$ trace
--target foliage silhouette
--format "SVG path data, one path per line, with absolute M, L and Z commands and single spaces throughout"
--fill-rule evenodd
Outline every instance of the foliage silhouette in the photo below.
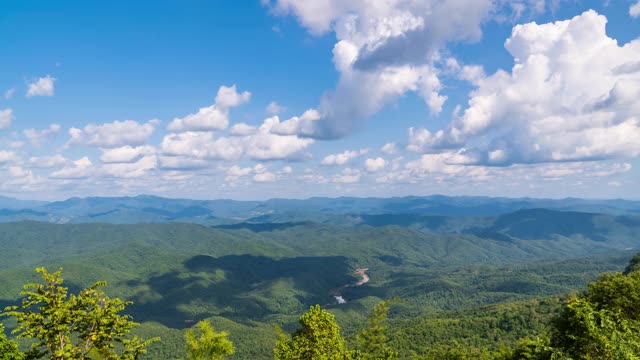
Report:
M 147 345 L 159 339 L 144 341 L 137 337 L 126 338 L 132 328 L 139 325 L 131 321 L 129 315 L 119 315 L 129 303 L 116 298 L 108 298 L 100 288 L 106 286 L 106 282 L 99 282 L 75 295 L 68 293 L 68 288 L 63 286 L 62 269 L 50 274 L 45 268 L 39 268 L 35 271 L 42 275 L 43 283 L 31 283 L 25 284 L 21 293 L 24 297 L 20 306 L 9 306 L 2 315 L 16 318 L 18 326 L 13 332 L 18 334 L 18 338 L 34 339 L 35 341 L 27 355 L 28 359 L 38 359 L 46 356 L 54 360 L 79 360 L 90 359 L 96 356 L 109 360 L 135 360 L 145 353 Z

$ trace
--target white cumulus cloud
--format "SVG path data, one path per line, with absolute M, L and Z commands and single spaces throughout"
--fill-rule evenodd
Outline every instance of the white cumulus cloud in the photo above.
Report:
M 377 172 L 385 168 L 387 164 L 386 160 L 380 157 L 376 157 L 378 158 L 372 158 L 366 159 L 365 163 L 365 167 L 368 172 Z
M 41 130 L 37 130 L 32 128 L 26 129 L 22 132 L 25 136 L 33 146 L 39 146 L 56 135 L 61 129 L 61 125 L 57 124 L 51 124 L 48 128 Z
M 229 183 L 233 187 L 242 185 L 247 183 L 246 180 L 242 181 L 244 179 L 251 175 L 252 175 L 251 180 L 258 183 L 265 182 L 274 182 L 278 180 L 279 176 L 277 174 L 270 172 L 266 166 L 259 163 L 253 167 L 245 167 L 243 168 L 237 165 L 232 166 L 226 170 L 225 182 Z
M 244 146 L 242 138 L 230 137 L 221 137 L 215 138 L 211 132 L 183 132 L 181 133 L 173 133 L 169 134 L 164 137 L 160 147 L 164 155 L 173 156 L 183 156 L 198 159 L 210 159 L 237 160 L 244 154 Z
M 28 162 L 30 167 L 35 168 L 50 168 L 57 167 L 63 165 L 67 163 L 67 159 L 63 156 L 58 154 L 52 156 L 36 157 L 31 157 Z
M 67 142 L 67 146 L 75 144 L 83 144 L 105 148 L 114 148 L 129 145 L 135 146 L 144 144 L 154 131 L 160 120 L 152 120 L 145 123 L 141 123 L 131 120 L 124 121 L 116 121 L 99 125 L 92 124 L 86 125 L 83 129 L 75 128 L 69 129 L 70 140 Z
M 335 89 L 325 93 L 316 109 L 320 117 L 315 121 L 302 121 L 297 124 L 295 133 L 316 138 L 338 138 L 346 136 L 362 128 L 366 119 L 407 93 L 412 92 L 423 98 L 430 110 L 435 113 L 440 112 L 446 99 L 440 92 L 442 88 L 436 63 L 441 49 L 451 42 L 462 41 L 475 41 L 481 38 L 482 32 L 481 25 L 493 17 L 503 19 L 507 16 L 519 16 L 527 11 L 538 12 L 545 9 L 545 2 L 536 1 L 518 1 L 518 6 L 513 6 L 512 1 L 474 0 L 412 1 L 344 0 L 310 1 L 306 0 L 275 0 L 263 2 L 277 15 L 292 15 L 313 34 L 323 34 L 333 30 L 337 39 L 333 52 L 333 62 L 340 75 Z
M 383 146 L 382 146 L 381 150 L 382 152 L 390 155 L 397 154 L 399 151 L 397 144 L 392 142 L 393 143 L 388 143 Z
M 314 122 L 320 119 L 320 114 L 314 109 L 309 109 L 299 116 L 294 116 L 273 126 L 271 130 L 274 134 L 283 135 L 312 134 L 314 126 Z
M 267 171 L 268 172 L 263 172 L 255 174 L 253 177 L 253 181 L 258 182 L 274 182 L 278 179 L 276 175 L 272 173 Z
M 155 147 L 146 145 L 134 147 L 127 145 L 122 147 L 114 148 L 103 149 L 100 159 L 103 163 L 129 163 L 136 162 L 144 156 L 155 155 Z
M 20 160 L 20 158 L 16 153 L 12 151 L 0 150 L 0 164 L 4 164 L 9 163 L 16 162 Z
M 326 166 L 343 165 L 355 159 L 368 153 L 368 149 L 362 149 L 357 151 L 355 150 L 348 150 L 338 154 L 331 154 L 326 156 L 322 159 L 321 164 Z
M 249 167 L 242 168 L 238 165 L 234 165 L 229 168 L 226 170 L 227 176 L 226 181 L 228 181 L 236 179 L 242 177 L 247 176 L 253 172 L 253 168 Z
M 258 132 L 258 128 L 244 123 L 239 123 L 232 126 L 229 131 L 230 134 L 236 136 L 245 136 L 252 135 Z
M 154 155 L 148 155 L 137 159 L 136 161 L 130 162 L 117 162 L 104 164 L 101 169 L 105 175 L 118 178 L 136 178 L 144 176 L 150 171 L 157 168 L 157 157 Z
M 310 145 L 314 143 L 313 139 L 299 137 L 295 135 L 282 135 L 274 133 L 273 129 L 281 125 L 278 116 L 274 116 L 265 120 L 259 128 L 257 133 L 245 139 L 247 155 L 254 160 L 293 160 L 300 159 L 304 156 L 304 152 Z
M 629 15 L 634 18 L 639 17 L 640 15 L 640 1 L 638 1 L 629 8 Z
M 335 175 L 331 179 L 332 183 L 345 184 L 351 184 L 360 182 L 361 178 L 361 173 L 358 169 L 346 168 L 340 173 Z
M 174 132 L 189 131 L 207 131 L 222 130 L 227 128 L 229 123 L 229 109 L 246 103 L 250 100 L 251 94 L 246 91 L 239 93 L 236 90 L 236 85 L 228 87 L 223 85 L 219 89 L 213 105 L 206 107 L 200 108 L 197 113 L 191 114 L 181 118 L 176 118 L 168 125 L 167 129 Z
M 263 124 L 257 128 L 243 124 L 233 128 L 230 137 L 223 136 L 215 137 L 212 132 L 201 132 L 195 131 L 175 133 L 171 133 L 165 136 L 160 147 L 164 155 L 171 156 L 183 156 L 198 159 L 205 159 L 238 160 L 245 156 L 254 160 L 298 160 L 303 158 L 306 148 L 314 143 L 313 139 L 299 137 L 295 135 L 281 135 L 272 133 L 272 129 L 280 124 L 278 117 L 275 116 L 264 120 Z
M 268 114 L 273 115 L 277 115 L 285 111 L 286 111 L 286 107 L 279 105 L 277 102 L 273 101 L 267 105 L 266 109 L 265 109 Z
M 26 95 L 27 97 L 42 96 L 53 96 L 55 90 L 55 86 L 54 86 L 56 79 L 48 75 L 47 76 L 39 78 L 32 82 L 28 84 L 28 89 Z
M 48 176 L 52 178 L 65 179 L 79 179 L 88 177 L 93 174 L 94 170 L 93 164 L 87 156 L 71 162 L 61 169 L 53 172 Z
M 545 24 L 531 23 L 514 27 L 511 37 L 506 42 L 505 46 L 514 59 L 515 65 L 510 73 L 502 70 L 476 81 L 478 87 L 472 92 L 468 108 L 445 129 L 432 133 L 425 129 L 409 129 L 409 149 L 413 151 L 430 151 L 446 148 L 462 148 L 458 155 L 461 162 L 498 165 L 555 161 L 576 161 L 640 155 L 640 104 L 637 100 L 640 96 L 640 39 L 621 46 L 606 34 L 607 19 L 593 11 L 588 11 L 569 20 Z

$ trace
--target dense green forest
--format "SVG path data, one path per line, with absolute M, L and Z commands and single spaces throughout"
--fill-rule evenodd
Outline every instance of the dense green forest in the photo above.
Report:
M 603 273 L 621 272 L 640 246 L 640 205 L 636 202 L 608 201 L 425 197 L 378 199 L 339 198 L 256 202 L 179 200 L 143 196 L 131 198 L 92 198 L 29 204 L 30 208 L 6 208 L 0 215 L 0 221 L 36 218 L 47 222 L 19 221 L 0 223 L 0 309 L 20 303 L 22 285 L 39 280 L 33 268 L 64 269 L 65 284 L 72 294 L 106 279 L 105 294 L 132 302 L 122 312 L 141 325 L 131 328 L 131 334 L 144 339 L 162 338 L 148 345 L 147 359 L 180 359 L 186 357 L 185 334 L 203 320 L 218 332 L 226 332 L 234 347 L 234 358 L 273 358 L 279 327 L 285 335 L 299 330 L 299 317 L 317 304 L 334 315 L 347 349 L 358 349 L 361 332 L 377 305 L 394 298 L 385 317 L 385 336 L 399 358 L 436 358 L 462 351 L 493 355 L 516 344 L 519 339 L 545 333 L 570 294 L 584 289 Z M 10 317 L 3 320 L 8 337 L 18 324 Z M 22 348 L 27 345 L 24 339 L 17 339 Z
M 622 273 L 607 273 L 588 285 L 587 291 L 567 295 L 563 300 L 556 298 L 546 300 L 502 304 L 496 307 L 478 308 L 434 321 L 416 320 L 407 328 L 395 326 L 388 319 L 391 307 L 404 301 L 396 298 L 380 302 L 375 306 L 355 337 L 345 340 L 334 315 L 318 305 L 313 306 L 299 318 L 299 328 L 289 335 L 276 327 L 277 337 L 273 349 L 273 358 L 279 360 L 309 359 L 326 360 L 338 359 L 353 360 L 415 358 L 438 359 L 487 359 L 506 360 L 529 359 L 547 360 L 556 359 L 636 359 L 640 356 L 640 254 L 636 254 Z M 142 358 L 154 343 L 162 344 L 159 336 L 146 340 L 129 334 L 137 325 L 123 311 L 131 303 L 107 296 L 102 290 L 106 283 L 98 282 L 71 295 L 61 276 L 62 268 L 52 274 L 42 267 L 35 271 L 43 276 L 41 281 L 25 284 L 20 294 L 24 296 L 20 305 L 8 306 L 0 316 L 15 318 L 17 326 L 12 332 L 28 342 L 30 346 L 21 348 L 15 340 L 9 339 L 0 331 L 0 358 L 15 360 L 41 359 L 64 360 L 104 359 L 121 360 L 134 360 Z M 235 353 L 235 347 L 227 331 L 217 332 L 209 321 L 203 319 L 186 331 L 183 350 L 188 360 L 225 359 Z M 155 350 L 147 354 L 154 357 L 167 356 Z
M 399 298 L 391 307 L 386 321 L 389 344 L 398 350 L 399 358 L 423 357 L 460 348 L 493 351 L 513 345 L 519 339 L 543 331 L 552 317 L 561 309 L 563 295 L 582 289 L 604 272 L 621 271 L 635 252 L 626 250 L 638 246 L 635 223 L 611 217 L 558 212 L 553 224 L 541 231 L 537 218 L 548 219 L 548 212 L 530 212 L 502 217 L 499 228 L 491 230 L 509 237 L 465 233 L 435 232 L 415 225 L 382 224 L 362 225 L 326 223 L 238 223 L 232 226 L 208 226 L 180 223 L 119 225 L 115 224 L 57 224 L 34 222 L 0 223 L 0 244 L 4 251 L 0 261 L 0 304 L 2 308 L 17 304 L 22 285 L 37 279 L 32 269 L 42 265 L 53 270 L 63 266 L 68 288 L 74 293 L 103 279 L 108 281 L 107 295 L 133 301 L 124 312 L 141 324 L 131 332 L 145 339 L 159 337 L 163 340 L 148 345 L 147 359 L 176 359 L 185 357 L 184 333 L 201 320 L 209 321 L 218 331 L 227 331 L 235 347 L 235 358 L 272 358 L 277 326 L 287 333 L 296 332 L 299 316 L 317 303 L 335 315 L 347 347 L 356 344 L 358 335 L 375 305 L 387 299 Z M 364 269 L 371 280 L 361 286 L 354 286 L 360 279 L 355 269 Z M 5 323 L 7 334 L 17 325 L 8 318 Z M 335 295 L 341 296 L 345 303 L 339 305 Z M 468 217 L 458 219 L 468 227 Z M 523 223 L 533 223 L 529 233 Z

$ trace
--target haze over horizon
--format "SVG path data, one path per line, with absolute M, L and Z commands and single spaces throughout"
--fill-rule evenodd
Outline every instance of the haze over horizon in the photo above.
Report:
M 424 196 L 433 194 L 539 198 L 640 199 L 640 49 L 640 2 L 627 0 L 581 2 L 561 0 L 457 0 L 416 2 L 360 0 L 310 2 L 299 0 L 265 0 L 246 2 L 159 1 L 152 6 L 120 0 L 97 4 L 78 1 L 48 3 L 28 0 L 0 4 L 0 42 L 4 44 L 0 67 L 0 195 L 22 199 L 59 200 L 73 197 L 154 195 L 168 198 L 262 200 L 271 198 Z
M 337 199 L 344 198 L 367 199 L 380 199 L 417 198 L 442 197 L 453 198 L 463 198 L 467 197 L 472 198 L 505 199 L 514 200 L 523 199 L 546 200 L 571 200 L 598 201 L 630 201 L 635 202 L 640 201 L 640 198 L 625 198 L 621 197 L 615 198 L 577 197 L 570 196 L 560 197 L 539 197 L 523 196 L 519 197 L 505 196 L 469 195 L 455 195 L 433 194 L 416 195 L 414 194 L 394 196 L 351 196 L 347 195 L 325 196 L 289 197 L 276 197 L 254 198 L 238 199 L 227 197 L 219 197 L 215 198 L 205 197 L 176 197 L 139 193 L 119 196 L 75 196 L 46 199 L 25 197 L 15 197 L 0 195 L 0 197 L 4 197 L 9 200 L 44 202 L 56 202 L 74 199 L 102 198 L 107 199 L 149 197 L 154 197 L 171 200 L 226 201 L 227 200 L 243 202 L 261 202 L 275 200 L 299 200 L 304 201 L 316 198 L 323 199 Z

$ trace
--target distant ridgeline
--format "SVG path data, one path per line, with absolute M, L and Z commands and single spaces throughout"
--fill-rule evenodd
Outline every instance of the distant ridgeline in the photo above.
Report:
M 406 225 L 421 224 L 426 228 L 448 231 L 459 231 L 473 226 L 467 223 L 460 228 L 444 226 L 449 217 L 471 216 L 470 222 L 480 221 L 480 225 L 487 225 L 485 221 L 472 217 L 477 216 L 497 216 L 528 209 L 543 209 L 619 216 L 623 215 L 640 216 L 640 201 L 616 200 L 551 199 L 471 197 L 456 197 L 438 196 L 386 198 L 311 198 L 303 200 L 275 199 L 259 201 L 169 199 L 148 195 L 134 197 L 74 198 L 62 201 L 50 202 L 26 201 L 0 197 L 0 222 L 28 220 L 62 223 L 78 223 L 95 222 L 124 224 L 131 223 L 189 222 L 210 225 L 226 225 L 244 222 L 254 223 L 315 222 L 328 222 L 340 224 L 365 224 L 369 225 L 384 224 Z M 454 221 L 459 227 L 461 221 Z
M 65 287 L 75 294 L 99 281 L 108 280 L 109 286 L 103 289 L 109 296 L 133 301 L 118 314 L 129 315 L 141 325 L 123 332 L 122 339 L 140 338 L 140 359 L 183 359 L 188 356 L 185 335 L 190 328 L 192 349 L 206 348 L 207 340 L 228 351 L 221 355 L 241 359 L 263 359 L 292 356 L 305 349 L 304 328 L 320 320 L 333 344 L 343 344 L 331 350 L 352 358 L 381 358 L 372 352 L 374 348 L 401 359 L 420 358 L 436 359 L 519 358 L 544 359 L 553 356 L 617 359 L 624 354 L 637 354 L 635 338 L 624 329 L 636 329 L 636 318 L 629 308 L 640 305 L 635 295 L 636 274 L 607 276 L 578 298 L 568 294 L 584 290 L 604 273 L 623 271 L 640 246 L 640 203 L 620 200 L 592 201 L 573 199 L 554 200 L 460 197 L 414 197 L 385 199 L 321 198 L 256 202 L 177 200 L 143 196 L 130 198 L 88 198 L 49 203 L 0 200 L 0 283 L 0 309 L 20 304 L 22 284 L 40 281 L 32 269 L 43 266 L 51 270 L 64 267 Z M 18 326 L 18 316 L 1 317 L 7 335 Z M 370 280 L 360 286 L 348 286 L 363 280 L 357 269 L 366 269 Z M 581 316 L 596 320 L 606 328 L 580 323 Z M 23 352 L 33 340 L 17 339 Z M 569 327 L 584 332 L 563 337 Z M 17 344 L 5 341 L 6 353 Z M 601 289 L 616 291 L 615 296 L 603 294 Z M 612 344 L 609 333 L 622 339 Z M 579 338 L 588 339 L 581 343 L 567 342 Z M 162 339 L 148 344 L 142 339 Z M 233 342 L 233 356 L 226 341 Z

